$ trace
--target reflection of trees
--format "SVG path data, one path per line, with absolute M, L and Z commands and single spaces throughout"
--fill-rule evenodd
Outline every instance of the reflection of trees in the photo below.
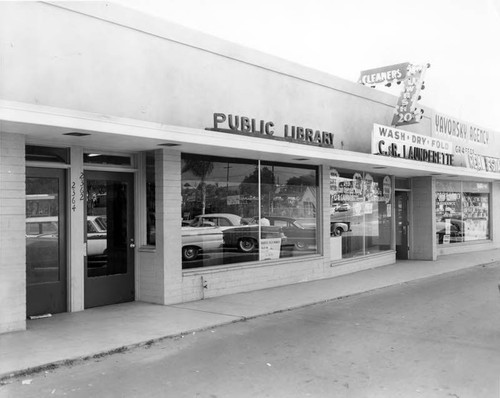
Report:
M 240 185 L 240 191 L 242 195 L 253 196 L 257 195 L 258 189 L 258 184 L 259 178 L 258 176 L 259 170 L 257 167 L 252 173 L 244 178 Z M 261 185 L 261 194 L 263 195 L 267 194 L 272 191 L 275 183 L 275 179 L 273 171 L 268 169 L 267 167 L 263 167 L 261 171 L 261 175 L 260 179 Z
M 297 216 L 303 213 L 306 206 L 311 202 L 314 209 L 316 198 L 317 177 L 315 172 L 307 173 L 299 169 L 284 169 L 270 165 L 264 165 L 260 168 L 255 165 L 247 165 L 245 172 L 238 164 L 226 163 L 220 163 L 226 170 L 219 168 L 219 163 L 209 161 L 203 159 L 183 159 L 182 171 L 184 184 L 182 189 L 183 205 L 183 214 L 185 218 L 209 212 L 227 212 L 246 217 L 252 217 L 259 214 L 259 204 L 263 215 L 280 215 Z M 239 176 L 234 175 L 229 178 L 229 168 L 237 168 Z M 187 183 L 190 177 L 196 182 Z M 260 197 L 258 197 L 259 191 L 259 180 L 260 182 Z
M 182 168 L 182 173 L 190 172 L 196 177 L 200 178 L 200 183 L 202 198 L 202 205 L 201 214 L 205 214 L 206 204 L 206 196 L 207 196 L 205 180 L 206 180 L 207 176 L 211 174 L 214 168 L 214 162 L 210 161 L 195 159 L 185 159 L 184 164 Z
M 42 216 L 57 216 L 59 211 L 58 206 L 59 182 L 57 178 L 37 177 L 28 177 L 26 180 L 26 213 L 27 217 Z
M 312 175 L 308 174 L 310 175 L 302 175 L 297 177 L 293 177 L 288 180 L 286 184 L 288 186 L 309 186 L 314 187 L 316 184 L 316 175 Z

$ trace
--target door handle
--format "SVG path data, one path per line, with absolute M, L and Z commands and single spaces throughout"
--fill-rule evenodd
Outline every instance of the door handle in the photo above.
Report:
M 134 242 L 134 239 L 132 238 L 131 237 L 129 247 L 131 248 L 135 248 L 136 246 Z

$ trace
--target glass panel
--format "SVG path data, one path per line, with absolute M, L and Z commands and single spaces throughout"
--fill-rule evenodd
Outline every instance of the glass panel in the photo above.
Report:
M 334 170 L 332 175 L 332 169 L 331 172 L 331 199 L 330 219 L 331 225 L 331 236 L 342 236 L 342 259 L 364 254 L 364 209 L 362 185 L 362 174 L 348 170 Z
M 60 219 L 58 202 L 59 200 L 59 178 L 33 177 L 28 177 L 26 180 L 26 252 L 27 274 L 27 283 L 32 284 L 50 282 L 56 282 L 60 280 L 60 272 L 61 260 L 59 256 L 60 251 L 59 226 Z
M 436 238 L 438 244 L 452 244 L 469 241 L 489 239 L 490 235 L 489 230 L 489 184 L 470 182 L 464 182 L 436 181 Z
M 316 234 L 317 172 L 312 168 L 303 168 L 274 164 L 264 164 L 259 171 L 257 161 L 197 156 L 184 154 L 182 158 L 182 247 L 183 268 L 200 267 L 271 259 L 301 255 L 317 252 Z
M 465 241 L 489 239 L 489 194 L 485 193 L 480 193 L 464 192 L 463 197 L 463 205 L 464 237 Z
M 70 157 L 68 148 L 62 148 L 48 147 L 28 145 L 25 148 L 25 155 L 26 161 L 51 162 L 62 163 L 69 164 L 69 159 Z
M 391 181 L 390 177 L 377 176 L 366 173 L 364 176 L 364 181 L 365 201 L 364 205 L 365 227 L 365 254 L 369 254 L 390 249 L 391 241 L 391 227 L 392 223 L 391 210 L 391 196 L 388 195 L 387 188 L 391 186 Z
M 182 248 L 183 268 L 188 268 L 208 266 L 258 260 L 257 244 L 258 240 L 258 226 L 253 219 L 258 213 L 258 170 L 256 162 L 248 162 L 190 155 L 183 155 L 182 162 Z
M 108 180 L 87 180 L 87 222 L 86 226 L 87 246 L 87 273 L 88 277 L 94 277 L 118 274 L 123 274 L 127 272 L 127 192 L 128 186 L 125 182 Z
M 268 164 L 263 164 L 261 168 L 261 213 L 264 218 L 260 220 L 266 224 L 261 229 L 263 233 L 262 239 L 267 239 L 265 249 L 267 253 L 261 257 L 277 258 L 282 257 L 295 257 L 318 252 L 317 241 L 317 225 L 316 212 L 318 185 L 318 181 L 316 169 L 312 169 Z
M 409 190 L 410 188 L 410 181 L 409 179 L 399 178 L 396 177 L 395 180 L 395 188 L 398 189 L 404 190 L 405 189 Z
M 130 166 L 132 163 L 131 156 L 127 156 L 113 155 L 97 153 L 84 153 L 84 163 L 91 164 L 99 164 L 103 165 L 106 164 L 111 165 Z
M 330 227 L 331 233 L 332 259 L 348 258 L 370 254 L 376 252 L 390 249 L 391 245 L 392 216 L 391 203 L 391 179 L 387 176 L 374 175 L 356 171 L 330 168 Z

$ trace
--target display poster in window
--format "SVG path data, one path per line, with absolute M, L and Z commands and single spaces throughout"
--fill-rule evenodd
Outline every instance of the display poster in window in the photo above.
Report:
M 352 214 L 355 216 L 361 216 L 363 213 L 363 202 L 355 202 L 353 203 L 352 204 Z
M 385 176 L 383 180 L 383 196 L 386 203 L 389 203 L 391 199 L 392 189 L 392 184 L 391 179 L 389 176 Z
M 330 195 L 334 195 L 338 190 L 339 174 L 337 170 L 336 169 L 330 168 Z
M 488 230 L 487 232 L 488 225 L 488 221 L 484 219 L 469 219 L 465 221 L 465 240 L 468 241 L 479 240 L 488 238 Z
M 450 233 L 451 235 L 451 221 L 450 219 L 446 219 L 445 222 L 445 234 L 448 235 L 448 240 L 449 238 Z
M 353 178 L 354 189 L 355 193 L 359 195 L 362 193 L 362 189 L 363 179 L 361 174 L 359 173 L 354 173 Z
M 261 239 L 260 243 L 259 260 L 280 259 L 281 242 L 281 238 L 274 238 L 272 239 Z

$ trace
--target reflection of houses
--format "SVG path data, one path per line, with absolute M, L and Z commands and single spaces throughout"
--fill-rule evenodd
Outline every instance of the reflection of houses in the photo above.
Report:
M 310 187 L 306 187 L 306 188 L 302 196 L 299 200 L 299 203 L 304 211 L 304 216 L 314 216 L 316 211 L 315 206 L 316 200 L 317 202 L 316 195 L 316 190 L 311 189 Z
M 275 192 L 272 201 L 272 205 L 269 210 L 272 215 L 276 215 L 287 216 L 297 218 L 314 217 L 316 210 L 316 190 L 308 186 L 294 186 L 292 190 L 282 187 L 278 187 Z

